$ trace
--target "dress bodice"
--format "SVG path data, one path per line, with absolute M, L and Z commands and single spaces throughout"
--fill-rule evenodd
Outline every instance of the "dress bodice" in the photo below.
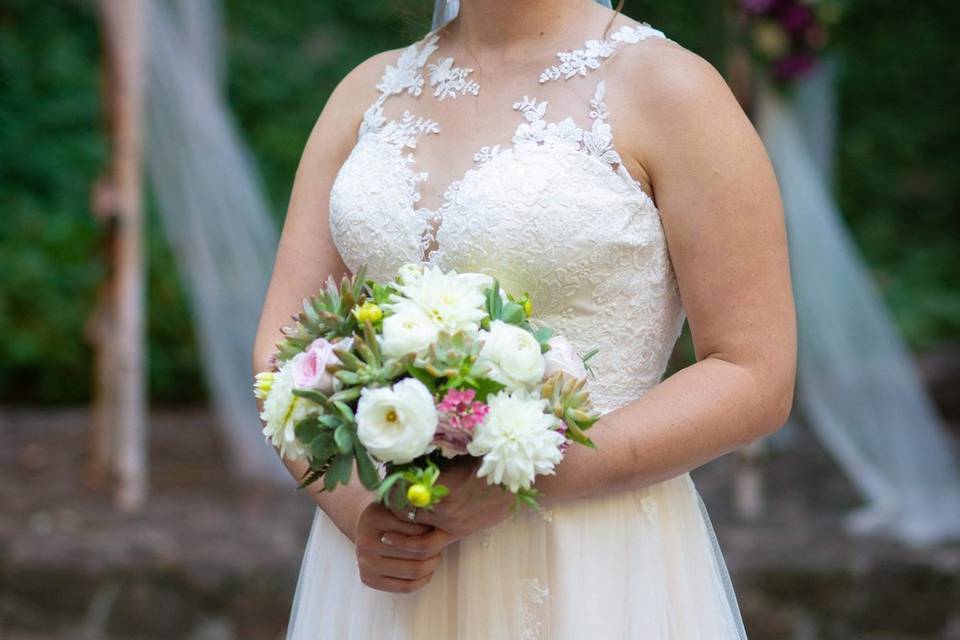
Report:
M 426 136 L 443 135 L 443 123 L 415 111 L 422 100 L 449 101 L 481 91 L 467 69 L 454 66 L 452 58 L 435 56 L 439 36 L 435 31 L 403 50 L 394 64 L 388 65 L 378 88 L 379 96 L 364 115 L 356 145 L 340 169 L 331 190 L 329 219 L 335 245 L 351 272 L 366 263 L 370 278 L 389 279 L 404 262 L 425 262 L 449 270 L 482 272 L 496 276 L 508 292 L 531 295 L 536 317 L 569 339 L 582 352 L 600 349 L 590 363 L 595 375 L 588 382 L 596 406 L 604 412 L 630 401 L 659 382 L 683 323 L 684 313 L 658 210 L 653 200 L 625 168 L 614 145 L 605 96 L 615 78 L 604 77 L 597 71 L 619 48 L 664 35 L 644 23 L 622 26 L 605 39 L 588 41 L 582 48 L 557 53 L 558 63 L 542 71 L 537 89 L 574 80 L 591 81 L 587 98 L 581 101 L 574 91 L 564 100 L 555 92 L 548 102 L 535 95 L 522 96 L 513 105 L 510 141 L 478 147 L 472 155 L 473 164 L 449 184 L 438 206 L 420 206 L 420 187 L 431 174 L 418 165 L 417 144 Z M 390 100 L 402 97 L 408 102 L 393 118 L 386 113 Z M 556 104 L 571 111 L 566 117 L 555 117 Z

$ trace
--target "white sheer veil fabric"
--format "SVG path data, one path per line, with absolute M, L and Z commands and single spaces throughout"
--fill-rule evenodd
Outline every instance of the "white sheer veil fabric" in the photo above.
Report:
M 269 278 L 279 234 L 272 216 L 251 154 L 235 126 L 222 90 L 224 65 L 220 3 L 213 0 L 150 0 L 148 21 L 147 92 L 145 104 L 146 140 L 144 147 L 147 175 L 161 225 L 173 253 L 181 280 L 186 290 L 200 350 L 201 364 L 211 395 L 228 467 L 236 477 L 292 485 L 292 479 L 272 449 L 265 443 L 252 394 L 252 346 L 260 309 Z
M 456 17 L 459 11 L 460 0 L 435 0 L 432 22 L 432 30 L 435 30 Z M 597 3 L 608 8 L 612 8 L 611 0 L 596 0 Z
M 799 345 L 797 404 L 800 414 L 864 497 L 867 504 L 849 517 L 848 525 L 853 533 L 883 534 L 920 547 L 960 537 L 960 478 L 954 446 L 922 382 L 918 370 L 849 235 L 831 191 L 835 119 L 833 61 L 826 61 L 786 99 L 761 82 L 756 103 L 756 123 L 776 170 L 784 202 L 798 321 Z

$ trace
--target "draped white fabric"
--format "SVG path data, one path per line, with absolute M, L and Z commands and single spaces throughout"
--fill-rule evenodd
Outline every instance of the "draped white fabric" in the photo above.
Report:
M 203 369 L 213 398 L 229 463 L 237 476 L 288 483 L 292 480 L 274 452 L 264 442 L 251 389 L 252 343 L 278 240 L 277 227 L 271 218 L 256 169 L 231 119 L 221 91 L 223 61 L 218 3 L 202 0 L 153 0 L 150 5 L 145 157 L 150 184 L 165 233 L 175 256 L 180 276 L 186 287 L 203 359 Z
M 758 128 L 776 169 L 785 207 L 799 330 L 798 405 L 806 421 L 866 499 L 866 505 L 848 520 L 853 532 L 887 534 L 911 544 L 925 545 L 960 536 L 960 479 L 955 451 L 914 364 L 850 237 L 829 188 L 833 151 L 832 63 L 827 65 L 803 84 L 791 99 L 785 99 L 764 84 L 760 86 L 756 111 Z

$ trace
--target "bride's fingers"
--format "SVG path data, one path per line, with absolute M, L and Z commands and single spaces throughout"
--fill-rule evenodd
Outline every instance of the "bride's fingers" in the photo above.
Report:
M 438 505 L 431 510 L 422 509 L 418 509 L 416 513 L 416 523 L 421 524 L 428 525 L 434 528 L 447 521 L 446 513 L 450 510 L 446 508 L 440 508 L 444 505 Z
M 415 580 L 408 580 L 384 577 L 382 576 L 373 576 L 368 579 L 361 574 L 361 579 L 368 587 L 388 592 L 397 593 L 411 593 L 421 588 L 430 582 L 432 575 Z
M 406 536 L 397 534 L 393 532 L 384 532 L 381 536 L 379 553 L 387 557 L 420 560 L 430 558 L 439 554 L 454 540 L 449 534 L 441 530 L 437 529 L 426 534 L 417 536 Z
M 396 517 L 395 513 L 384 506 L 378 505 L 379 506 L 370 508 L 371 524 L 376 527 L 379 531 L 394 531 L 407 536 L 415 536 L 424 534 L 433 530 L 434 528 L 424 523 L 416 523 L 404 518 Z
M 376 558 L 362 558 L 359 563 L 361 571 L 387 578 L 410 580 L 417 580 L 432 575 L 441 561 L 442 556 L 438 554 L 432 557 L 422 560 L 403 559 L 382 557 Z
M 447 499 L 442 502 L 427 508 L 416 508 L 414 515 L 414 520 L 410 520 L 410 514 L 415 508 L 409 506 L 391 510 L 394 518 L 401 521 L 436 526 L 436 523 L 445 521 L 449 514 L 454 513 L 458 508 L 454 503 L 454 499 Z

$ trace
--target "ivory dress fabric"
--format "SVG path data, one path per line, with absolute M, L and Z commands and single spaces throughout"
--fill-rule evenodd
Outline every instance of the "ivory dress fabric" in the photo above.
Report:
M 531 293 L 536 315 L 583 352 L 598 346 L 588 384 L 597 409 L 605 413 L 638 397 L 659 383 L 685 317 L 657 206 L 625 169 L 615 147 L 605 96 L 619 87 L 613 64 L 624 49 L 665 35 L 646 24 L 629 22 L 606 36 L 565 50 L 500 114 L 501 136 L 466 127 L 445 137 L 443 114 L 464 108 L 481 90 L 470 70 L 439 54 L 443 30 L 433 31 L 405 49 L 384 71 L 377 98 L 366 112 L 354 147 L 330 190 L 330 225 L 336 247 L 351 271 L 366 263 L 370 278 L 389 279 L 403 263 L 420 261 L 447 269 L 494 274 L 507 291 Z M 360 583 L 353 546 L 322 511 L 317 510 L 304 556 L 288 633 L 288 640 L 553 639 L 720 640 L 746 638 L 726 568 L 701 500 L 688 473 L 649 487 L 563 503 L 540 515 L 528 512 L 449 546 L 430 584 L 413 594 L 392 594 L 371 589 Z M 485 136 L 484 143 L 464 150 L 473 135 Z M 434 177 L 452 175 L 439 192 Z M 441 161 L 429 163 L 428 141 Z M 443 194 L 425 204 L 425 190 Z

